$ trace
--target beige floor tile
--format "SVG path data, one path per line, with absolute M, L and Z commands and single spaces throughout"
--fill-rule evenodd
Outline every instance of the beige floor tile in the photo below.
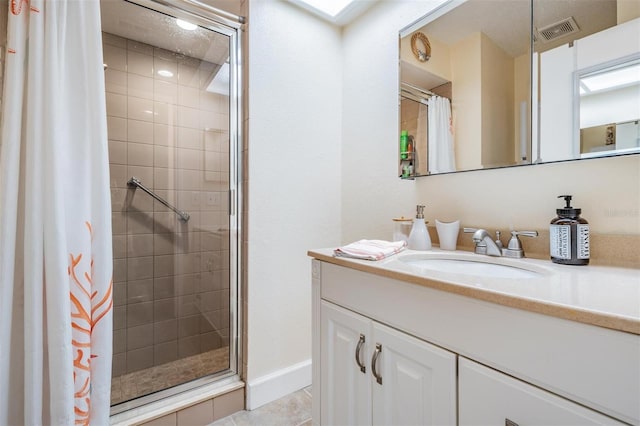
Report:
M 305 422 L 311 418 L 311 397 L 305 391 L 300 390 L 271 403 L 252 411 L 242 411 L 231 416 L 237 426 L 296 426 Z

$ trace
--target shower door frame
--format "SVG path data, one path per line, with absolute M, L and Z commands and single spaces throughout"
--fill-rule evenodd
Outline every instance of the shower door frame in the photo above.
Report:
M 229 368 L 179 385 L 112 406 L 111 416 L 208 385 L 219 383 L 223 386 L 240 380 L 242 348 L 240 340 L 241 320 L 241 304 L 239 300 L 241 277 L 241 254 L 243 201 L 242 174 L 242 71 L 241 62 L 242 55 L 241 34 L 245 18 L 202 3 L 196 0 L 123 0 L 159 13 L 183 19 L 229 37 L 229 70 L 230 74 L 229 105 L 229 242 Z

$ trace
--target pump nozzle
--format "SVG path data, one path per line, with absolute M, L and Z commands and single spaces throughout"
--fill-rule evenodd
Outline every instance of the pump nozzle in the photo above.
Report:
M 417 219 L 424 219 L 424 211 L 425 205 L 417 205 L 416 208 L 417 209 L 416 216 Z
M 565 208 L 571 208 L 571 204 L 572 196 L 570 195 L 561 195 L 556 198 L 564 198 L 566 204 Z
M 564 208 L 556 209 L 557 214 L 562 217 L 577 217 L 581 214 L 581 209 L 572 207 L 571 205 L 572 195 L 561 195 L 556 198 L 564 198 L 566 205 Z

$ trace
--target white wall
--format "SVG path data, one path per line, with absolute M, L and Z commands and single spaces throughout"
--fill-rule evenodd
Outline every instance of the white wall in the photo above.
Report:
M 309 359 L 311 354 L 311 280 L 310 260 L 306 255 L 307 249 L 337 245 L 340 241 L 340 200 L 341 86 L 340 30 L 296 7 L 287 2 L 275 0 L 251 0 L 249 7 L 249 77 L 248 242 L 248 365 L 247 378 L 250 409 L 266 401 L 257 394 L 276 398 L 278 393 L 268 386 L 278 387 L 280 370 Z
M 582 208 L 584 217 L 588 219 L 594 233 L 640 234 L 640 156 L 631 156 L 461 173 L 420 178 L 414 182 L 401 180 L 396 177 L 397 140 L 398 30 L 426 13 L 435 3 L 425 1 L 384 1 L 344 31 L 344 63 L 343 154 L 342 158 L 343 184 L 342 238 L 345 242 L 365 237 L 390 238 L 392 231 L 391 218 L 402 214 L 406 216 L 412 214 L 417 203 L 426 203 L 426 218 L 432 222 L 436 218 L 448 220 L 459 219 L 465 224 L 508 230 L 510 225 L 522 229 L 546 229 L 560 204 L 557 195 L 568 193 L 575 195 L 574 204 Z
M 362 238 L 392 238 L 392 218 L 402 215 L 407 216 L 415 214 L 416 186 L 414 182 L 397 179 L 398 136 L 398 78 L 398 33 L 401 28 L 422 16 L 442 1 L 420 1 L 397 0 L 382 2 L 373 7 L 364 15 L 343 30 L 343 86 L 342 177 L 342 241 L 346 243 Z M 427 204 L 427 209 L 431 209 L 431 200 L 424 200 Z

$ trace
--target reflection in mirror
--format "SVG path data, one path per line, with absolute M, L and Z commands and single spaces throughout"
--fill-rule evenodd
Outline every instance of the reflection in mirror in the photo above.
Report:
M 451 108 L 455 165 L 457 171 L 571 160 L 598 156 L 619 155 L 638 152 L 633 146 L 638 130 L 636 108 L 626 108 L 626 114 L 617 117 L 605 116 L 604 112 L 595 113 L 597 119 L 587 119 L 593 111 L 615 111 L 613 93 L 586 94 L 580 97 L 577 79 L 603 73 L 607 69 L 629 62 L 627 72 L 637 75 L 639 70 L 630 66 L 640 57 L 640 8 L 636 0 L 450 0 L 400 33 L 400 81 L 430 92 L 444 83 L 451 84 Z M 412 109 L 404 106 L 413 102 L 426 103 L 410 98 L 401 90 L 401 128 L 415 138 L 416 176 L 441 172 L 430 167 L 428 160 L 432 155 L 427 140 L 430 135 L 417 137 L 418 127 L 411 128 L 414 118 L 404 114 Z M 420 31 L 429 39 L 431 58 L 423 63 L 413 53 L 411 38 Z M 428 116 L 428 112 L 414 113 L 413 117 Z M 418 122 L 420 129 L 428 129 L 428 124 Z M 400 169 L 402 174 L 405 161 L 401 158 Z M 418 51 L 427 47 L 418 42 Z M 636 96 L 634 105 L 640 104 Z
M 578 90 L 579 105 L 580 153 L 581 157 L 608 154 L 640 152 L 640 128 L 638 124 L 640 119 L 640 58 L 639 58 L 601 69 L 576 75 Z
M 452 1 L 437 9 L 409 30 L 401 34 L 400 48 L 401 108 L 401 131 L 406 130 L 416 139 L 415 150 L 416 164 L 413 169 L 417 176 L 449 172 L 499 167 L 530 163 L 530 45 L 531 1 L 527 0 L 496 1 L 492 0 L 467 0 L 466 2 Z M 431 55 L 428 61 L 422 61 L 415 53 L 415 35 L 421 33 L 429 40 Z M 417 99 L 408 95 L 404 88 L 409 85 L 431 95 Z M 404 162 L 401 155 L 401 174 Z
M 627 0 L 564 0 L 560 2 L 548 0 L 534 0 L 534 23 L 537 40 L 535 44 L 534 63 L 538 63 L 540 115 L 538 143 L 534 147 L 534 161 L 539 163 L 635 153 L 640 152 L 637 148 L 637 121 L 640 117 L 640 68 L 638 64 L 640 49 L 640 8 Z M 629 78 L 623 83 L 615 83 L 613 79 L 624 75 Z

